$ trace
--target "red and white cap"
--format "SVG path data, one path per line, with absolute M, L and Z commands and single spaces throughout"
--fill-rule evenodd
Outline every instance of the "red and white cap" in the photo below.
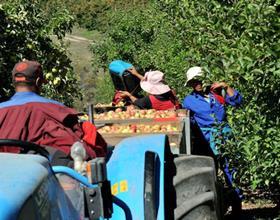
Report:
M 42 69 L 41 64 L 35 61 L 23 60 L 25 61 L 18 62 L 14 67 L 12 71 L 13 82 L 17 83 L 18 82 L 36 83 L 37 78 L 40 78 L 42 82 L 46 82 L 46 80 L 44 78 Z

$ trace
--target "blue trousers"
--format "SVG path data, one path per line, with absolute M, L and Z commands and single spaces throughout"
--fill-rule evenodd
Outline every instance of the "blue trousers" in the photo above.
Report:
M 209 144 L 212 151 L 219 163 L 222 168 L 225 178 L 226 183 L 230 186 L 229 187 L 234 189 L 240 199 L 244 198 L 240 189 L 234 186 L 234 175 L 236 172 L 236 168 L 233 167 L 231 170 L 230 167 L 229 162 L 227 158 L 222 156 L 217 148 L 217 144 L 222 144 L 223 141 L 230 138 L 232 135 L 232 131 L 230 127 L 226 126 L 219 130 L 216 128 L 201 128 L 201 129 L 204 135 L 206 132 L 209 139 Z M 221 136 L 224 138 L 219 138 L 217 137 Z

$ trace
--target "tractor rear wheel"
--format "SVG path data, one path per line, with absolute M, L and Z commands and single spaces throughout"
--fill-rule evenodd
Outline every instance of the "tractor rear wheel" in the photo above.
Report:
M 213 159 L 209 157 L 201 156 L 195 156 L 179 155 L 174 158 L 175 170 L 176 168 L 175 174 L 173 178 L 173 186 L 176 194 L 175 199 L 176 203 L 174 211 L 174 218 L 177 220 L 214 220 L 218 219 L 219 211 L 216 187 L 216 178 L 215 167 Z

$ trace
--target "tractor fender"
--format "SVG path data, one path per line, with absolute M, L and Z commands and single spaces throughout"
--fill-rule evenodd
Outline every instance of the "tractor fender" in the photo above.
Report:
M 111 181 L 111 190 L 113 195 L 119 200 L 125 203 L 133 220 L 142 220 L 148 218 L 151 214 L 153 218 L 164 219 L 164 170 L 165 152 L 168 141 L 166 135 L 160 134 L 158 135 L 146 135 L 133 137 L 122 140 L 115 148 L 110 159 L 107 164 L 108 179 Z M 113 209 L 113 214 L 112 219 L 125 219 L 125 212 L 119 207 L 114 204 Z M 149 208 L 149 204 L 154 205 L 153 209 Z

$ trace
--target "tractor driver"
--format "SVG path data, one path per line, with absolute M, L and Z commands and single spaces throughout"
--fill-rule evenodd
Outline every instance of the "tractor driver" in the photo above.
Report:
M 0 139 L 14 139 L 32 142 L 43 146 L 47 146 L 59 153 L 58 161 L 61 158 L 69 158 L 71 145 L 77 141 L 82 142 L 87 154 L 87 158 L 94 158 L 98 156 L 105 156 L 107 145 L 103 138 L 96 130 L 95 126 L 89 122 L 79 123 L 77 113 L 75 110 L 65 106 L 63 104 L 53 100 L 45 98 L 39 95 L 42 85 L 45 81 L 41 65 L 35 61 L 25 60 L 16 64 L 12 71 L 12 78 L 16 93 L 8 101 L 0 103 Z M 0 151 L 19 153 L 21 151 L 16 147 L 2 147 Z

